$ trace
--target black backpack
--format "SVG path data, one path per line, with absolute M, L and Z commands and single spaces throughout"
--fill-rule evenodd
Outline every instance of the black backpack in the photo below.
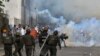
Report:
M 30 35 L 26 35 L 24 38 L 24 41 L 25 45 L 32 45 L 32 41 L 33 43 L 32 39 L 33 40 L 31 36 Z
M 58 36 L 51 35 L 50 37 L 49 35 L 47 42 L 49 45 L 53 45 L 57 44 L 58 38 Z
M 13 38 L 9 36 L 7 37 L 3 37 L 3 40 L 4 44 L 12 44 L 13 42 Z

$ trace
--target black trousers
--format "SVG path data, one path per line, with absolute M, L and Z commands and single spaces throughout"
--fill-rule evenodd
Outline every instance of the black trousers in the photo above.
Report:
M 45 45 L 41 51 L 40 56 L 49 56 L 48 51 L 47 53 L 48 47 L 46 46 Z M 40 43 L 40 47 L 42 47 L 43 43 Z
M 35 47 L 33 48 L 32 46 L 33 53 L 32 51 L 33 55 L 34 56 L 35 52 Z
M 21 50 L 22 48 L 18 46 L 15 46 L 15 50 L 13 54 L 14 56 L 18 56 L 17 55 L 18 52 L 19 56 L 22 56 Z
M 4 44 L 4 46 L 5 56 L 12 56 L 12 45 L 10 44 Z
M 25 46 L 26 52 L 26 56 L 31 56 L 32 54 L 32 46 Z
M 49 47 L 50 55 L 51 56 L 56 56 L 57 50 L 57 48 L 55 47 L 51 47 L 53 46 Z
M 46 56 L 46 53 L 47 55 L 49 50 L 50 52 L 50 56 L 56 56 L 57 50 L 56 46 L 50 46 L 46 45 L 41 51 L 40 56 Z

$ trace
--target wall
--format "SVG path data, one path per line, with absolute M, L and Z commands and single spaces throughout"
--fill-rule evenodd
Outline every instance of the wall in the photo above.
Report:
M 4 12 L 8 14 L 9 20 L 9 24 L 13 25 L 18 22 L 15 22 L 15 18 L 19 20 L 20 22 L 18 23 L 21 23 L 21 0 L 11 0 L 8 2 L 4 1 L 4 6 L 5 4 L 4 11 Z

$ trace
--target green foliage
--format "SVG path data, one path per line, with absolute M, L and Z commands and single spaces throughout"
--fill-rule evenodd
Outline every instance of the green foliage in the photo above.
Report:
M 0 1 L 0 6 L 3 6 L 4 7 L 3 3 L 4 2 Z
M 4 6 L 2 1 L 0 1 L 0 15 L 2 15 L 3 9 Z
M 8 22 L 9 22 L 6 16 L 7 16 L 4 12 L 3 8 L 4 6 L 3 1 L 0 0 L 0 33 L 2 29 L 7 28 L 8 30 Z

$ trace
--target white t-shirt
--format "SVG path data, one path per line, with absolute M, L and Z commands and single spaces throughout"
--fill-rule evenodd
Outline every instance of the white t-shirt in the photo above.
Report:
M 21 27 L 21 31 L 20 31 L 22 36 L 25 35 L 26 31 L 27 30 L 25 30 L 22 28 Z

